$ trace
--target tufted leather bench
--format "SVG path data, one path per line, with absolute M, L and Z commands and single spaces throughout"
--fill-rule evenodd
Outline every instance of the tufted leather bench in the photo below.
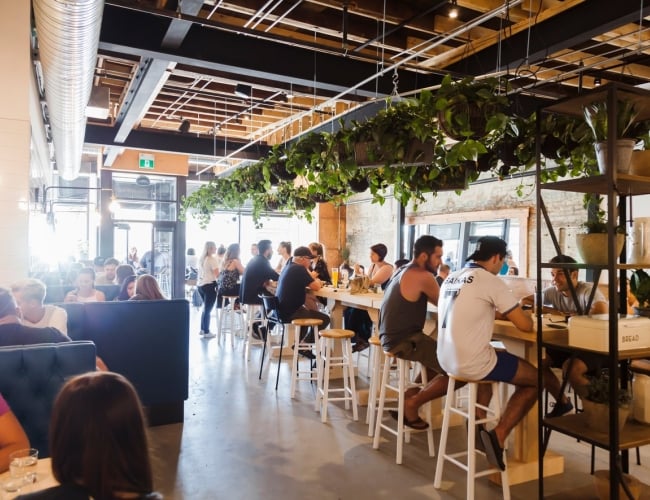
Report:
M 39 457 L 49 456 L 48 432 L 53 402 L 65 380 L 71 376 L 95 370 L 95 344 L 89 341 L 78 341 L 53 344 L 40 344 L 24 346 L 0 347 L 0 392 L 7 401 L 28 435 L 31 445 L 39 450 Z

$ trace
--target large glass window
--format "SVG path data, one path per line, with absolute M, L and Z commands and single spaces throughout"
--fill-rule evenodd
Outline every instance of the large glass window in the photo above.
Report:
M 175 177 L 150 175 L 141 175 L 125 173 L 114 173 L 112 178 L 113 200 L 110 206 L 115 220 L 164 221 L 175 221 L 177 217 L 176 208 L 177 194 Z

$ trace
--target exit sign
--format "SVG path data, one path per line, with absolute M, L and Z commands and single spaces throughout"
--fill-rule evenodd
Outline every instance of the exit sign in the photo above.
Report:
M 139 156 L 139 168 L 142 169 L 154 169 L 154 155 L 150 154 L 142 154 L 142 152 Z

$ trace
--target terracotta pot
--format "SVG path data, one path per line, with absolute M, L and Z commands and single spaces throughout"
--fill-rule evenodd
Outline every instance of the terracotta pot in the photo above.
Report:
M 607 233 L 591 233 L 587 234 L 576 234 L 576 245 L 579 253 L 584 263 L 594 265 L 607 265 L 608 257 L 607 249 L 608 237 Z M 620 255 L 625 241 L 625 234 L 616 234 L 616 259 Z
M 606 434 L 609 434 L 609 406 L 584 399 L 582 401 L 587 427 L 594 431 Z M 621 432 L 625 424 L 630 411 L 630 408 L 618 408 L 618 423 L 619 433 Z
M 629 173 L 631 155 L 635 144 L 635 141 L 631 139 L 620 139 L 616 141 L 616 153 L 614 159 L 614 165 L 618 173 Z M 595 146 L 600 174 L 604 175 L 607 171 L 606 167 L 607 163 L 607 152 L 608 150 L 606 141 L 595 144 Z
M 630 174 L 634 175 L 643 176 L 650 176 L 650 150 L 636 150 L 632 152 L 630 164 Z
M 610 472 L 607 470 L 597 470 L 593 474 L 595 491 L 598 498 L 602 500 L 609 500 L 610 496 Z M 634 477 L 628 474 L 623 474 L 623 480 L 630 490 L 634 499 L 640 498 L 642 483 Z M 624 499 L 628 498 L 622 486 L 619 486 L 619 498 Z

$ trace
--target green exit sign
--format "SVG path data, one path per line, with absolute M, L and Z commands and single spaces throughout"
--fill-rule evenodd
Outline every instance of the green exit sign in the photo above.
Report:
M 154 155 L 148 154 L 140 154 L 139 157 L 139 168 L 142 169 L 154 169 Z

